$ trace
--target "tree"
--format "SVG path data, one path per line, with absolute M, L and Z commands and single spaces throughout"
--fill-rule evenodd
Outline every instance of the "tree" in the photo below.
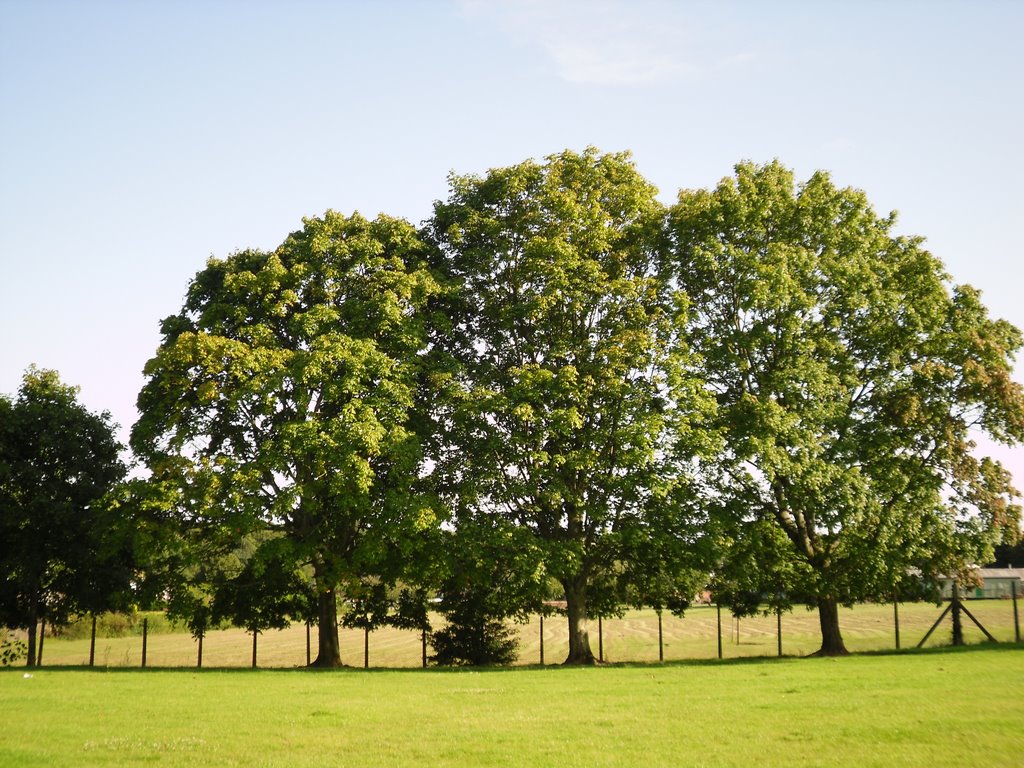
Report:
M 628 540 L 624 549 L 630 556 L 622 563 L 618 591 L 623 597 L 622 602 L 638 608 L 650 606 L 660 614 L 666 608 L 676 615 L 681 617 L 708 584 L 710 566 L 719 550 L 717 538 L 708 527 L 708 521 L 692 511 L 688 514 L 680 514 L 680 510 L 699 505 L 702 501 L 696 499 L 689 503 L 666 503 L 651 511 L 646 522 L 658 534 L 650 535 L 647 531 L 634 529 L 627 532 Z M 687 488 L 687 493 L 693 494 L 695 489 Z
M 141 416 L 132 433 L 132 448 L 149 463 L 154 482 L 169 482 L 181 492 L 180 513 L 205 524 L 226 528 L 238 536 L 268 529 L 280 533 L 289 545 L 278 550 L 311 567 L 318 600 L 318 667 L 340 666 L 337 606 L 338 590 L 381 568 L 421 531 L 436 525 L 435 511 L 416 488 L 422 460 L 418 437 L 408 427 L 426 338 L 421 308 L 437 287 L 422 263 L 422 247 L 411 225 L 382 215 L 373 221 L 328 211 L 322 218 L 310 218 L 274 252 L 249 250 L 211 261 L 192 281 L 182 312 L 163 320 L 161 348 L 145 368 L 147 380 L 138 400 Z
M 225 574 L 239 572 L 241 565 L 235 551 L 239 537 L 236 532 L 209 520 L 198 512 L 209 502 L 196 486 L 182 488 L 165 472 L 162 479 L 133 478 L 120 485 L 115 503 L 121 509 L 129 510 L 133 524 L 134 544 L 139 569 L 135 579 L 135 593 L 139 604 L 150 609 L 163 609 L 171 619 L 184 622 L 196 640 L 201 641 L 212 624 L 213 599 L 217 586 L 226 579 Z
M 761 518 L 753 520 L 740 519 L 725 536 L 728 542 L 722 549 L 723 554 L 715 568 L 709 586 L 713 602 L 720 606 L 727 606 L 735 617 L 753 616 L 792 610 L 794 604 L 801 601 L 813 604 L 816 596 L 796 593 L 802 581 L 800 571 L 803 564 L 791 556 L 790 550 L 792 546 L 782 530 L 770 520 Z
M 668 344 L 684 312 L 680 297 L 667 291 L 654 272 L 663 207 L 655 200 L 656 190 L 638 174 L 628 154 L 601 154 L 590 148 L 581 155 L 570 152 L 489 172 L 485 177 L 452 175 L 449 200 L 438 203 L 426 231 L 437 250 L 436 266 L 455 293 L 445 296 L 451 326 L 436 346 L 450 355 L 447 407 L 438 402 L 435 413 L 443 444 L 436 453 L 437 470 L 453 506 L 498 515 L 532 533 L 543 547 L 546 570 L 562 584 L 567 604 L 570 647 L 566 663 L 595 663 L 587 632 L 588 590 L 625 556 L 623 532 L 634 526 L 659 535 L 644 522 L 651 509 L 664 502 L 680 468 L 671 437 L 686 445 L 689 414 L 702 406 L 702 393 L 684 374 L 682 344 Z
M 213 594 L 210 620 L 215 624 L 225 620 L 245 629 L 253 635 L 253 655 L 252 666 L 256 666 L 256 639 L 265 629 L 283 629 L 288 627 L 293 618 L 305 617 L 309 605 L 306 584 L 296 565 L 300 560 L 292 550 L 293 542 L 285 537 L 272 535 L 262 537 L 262 543 L 251 539 L 242 542 L 249 551 L 236 552 L 241 568 L 220 580 Z
M 1008 542 L 996 547 L 992 562 L 988 564 L 991 567 L 1019 568 L 1024 566 L 1024 538 L 1019 538 L 1014 542 Z
M 393 576 L 365 578 L 358 584 L 352 585 L 348 593 L 347 607 L 342 620 L 343 626 L 362 630 L 367 634 L 383 627 L 391 627 L 402 630 L 414 630 L 420 632 L 424 642 L 423 659 L 426 666 L 426 637 L 430 630 L 428 590 L 420 584 L 399 584 Z
M 133 562 L 130 528 L 108 499 L 126 472 L 109 413 L 93 414 L 77 401 L 78 389 L 62 383 L 55 371 L 32 368 L 25 373 L 16 399 L 0 398 L 0 567 L 0 622 L 9 627 L 28 629 L 27 663 L 31 666 L 36 662 L 36 628 L 41 619 L 59 627 L 75 613 L 123 607 L 130 593 Z
M 867 598 L 889 599 L 912 567 L 929 576 L 984 560 L 1003 531 L 1016 529 L 1020 515 L 1008 474 L 995 461 L 974 456 L 976 430 L 1006 444 L 1024 438 L 1024 396 L 1010 376 L 1013 354 L 1021 345 L 1021 334 L 1006 322 L 990 319 L 975 289 L 951 284 L 940 262 L 922 247 L 920 238 L 894 236 L 895 214 L 878 217 L 861 191 L 837 188 L 823 172 L 797 187 L 791 172 L 775 162 L 762 166 L 742 163 L 712 191 L 682 191 L 670 217 L 671 248 L 666 267 L 692 300 L 687 342 L 702 353 L 700 372 L 720 406 L 707 427 L 726 436 L 726 448 L 707 469 L 709 502 L 736 527 L 737 537 L 762 535 L 765 522 L 775 526 L 788 553 L 785 577 L 797 593 L 811 596 L 819 611 L 823 654 L 845 653 L 836 606 Z
M 432 633 L 433 659 L 440 664 L 496 665 L 512 663 L 518 655 L 516 634 L 508 625 L 509 621 L 525 621 L 531 613 L 542 611 L 547 584 L 540 549 L 534 537 L 522 527 L 511 525 L 502 517 L 490 515 L 475 515 L 464 509 L 455 530 L 448 532 L 439 553 L 444 575 L 441 582 L 438 609 L 446 618 L 446 626 Z
M 518 655 L 518 639 L 515 633 L 504 620 L 496 616 L 488 604 L 488 584 L 465 584 L 458 586 L 453 584 L 451 589 L 444 593 L 442 610 L 448 622 L 444 627 L 432 633 L 433 659 L 436 663 L 449 666 L 462 664 L 476 666 L 504 665 L 513 663 Z

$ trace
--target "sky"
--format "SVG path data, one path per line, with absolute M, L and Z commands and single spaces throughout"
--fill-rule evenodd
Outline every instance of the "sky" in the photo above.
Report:
M 899 210 L 898 233 L 923 236 L 955 281 L 978 287 L 991 313 L 1024 328 L 1024 245 L 1024 152 L 1024 2 L 969 2 L 708 2 L 704 0 L 437 0 L 364 2 L 204 0 L 200 2 L 0 0 L 0 393 L 14 395 L 28 366 L 56 369 L 91 411 L 110 411 L 126 442 L 145 365 L 159 344 L 159 320 L 178 311 L 190 280 L 209 258 L 249 247 L 272 249 L 308 217 L 330 209 L 372 217 L 381 211 L 420 224 L 447 193 L 448 173 L 476 173 L 569 149 L 631 150 L 639 170 L 670 204 L 680 188 L 711 187 L 742 160 L 784 162 L 801 180 L 824 168 L 839 185 L 863 188 L 879 213 Z M 991 448 L 1024 485 L 1024 449 Z

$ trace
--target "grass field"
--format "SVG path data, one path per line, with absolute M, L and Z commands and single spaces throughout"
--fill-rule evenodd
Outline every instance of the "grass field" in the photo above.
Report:
M 623 618 L 604 620 L 599 643 L 597 621 L 590 622 L 591 644 L 596 654 L 602 645 L 605 659 L 614 662 L 649 662 L 658 660 L 658 627 L 656 613 L 648 611 L 628 611 Z M 714 607 L 701 606 L 690 609 L 682 620 L 665 613 L 662 624 L 665 661 L 717 658 L 717 616 Z M 861 605 L 841 611 L 841 626 L 850 651 L 881 651 L 895 648 L 894 614 L 892 605 Z M 776 656 L 778 645 L 776 616 L 744 618 L 737 622 L 724 610 L 721 621 L 724 658 Z M 420 635 L 415 632 L 386 629 L 371 633 L 369 640 L 370 667 L 421 667 L 422 653 Z M 261 667 L 297 667 L 306 664 L 306 627 L 298 624 L 286 630 L 269 632 L 259 637 L 258 662 Z M 239 628 L 210 632 L 204 642 L 204 667 L 248 667 L 251 663 L 251 637 Z M 196 643 L 185 631 L 149 635 L 146 665 L 156 667 L 188 667 L 196 665 Z M 819 647 L 818 613 L 800 608 L 782 617 L 783 655 L 806 656 Z M 1005 600 L 978 600 L 967 603 L 969 609 L 1001 643 L 1015 640 L 1012 602 Z M 103 667 L 140 666 L 142 645 L 140 636 L 97 639 L 95 665 Z M 901 647 L 913 648 L 941 613 L 942 607 L 920 603 L 900 605 Z M 77 639 L 47 638 L 44 645 L 43 665 L 85 665 L 89 656 L 89 639 L 85 637 Z M 544 621 L 545 664 L 558 664 L 566 657 L 568 645 L 565 619 L 554 615 Z M 537 619 L 517 627 L 520 635 L 519 665 L 532 665 L 540 662 L 540 635 Z M 364 637 L 362 631 L 342 629 L 341 633 L 342 657 L 347 665 L 361 667 L 364 662 Z M 948 617 L 928 640 L 927 647 L 950 644 L 950 621 Z M 965 640 L 972 645 L 985 640 L 983 634 L 965 617 Z
M 532 766 L 858 766 L 1024 766 L 1024 650 L 1018 644 L 970 648 L 858 655 L 840 659 L 742 659 L 575 668 L 534 667 L 498 670 L 336 670 L 221 670 L 35 669 L 28 678 L 23 668 L 0 670 L 0 766 L 115 766 L 151 763 L 167 766 Z

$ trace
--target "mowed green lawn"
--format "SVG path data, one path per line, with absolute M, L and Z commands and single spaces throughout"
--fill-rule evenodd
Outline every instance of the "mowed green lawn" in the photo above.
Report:
M 446 670 L 218 670 L 38 669 L 27 679 L 24 668 L 0 670 L 0 766 L 117 766 L 150 763 L 168 766 L 650 766 L 981 766 L 1024 766 L 1024 648 L 1005 645 L 894 654 L 860 655 L 839 659 L 756 659 L 576 668 L 534 667 L 484 671 Z
M 597 621 L 590 622 L 591 645 L 596 654 L 602 646 L 605 659 L 614 662 L 658 661 L 658 620 L 654 610 L 630 611 L 622 618 L 603 620 L 600 642 Z M 718 651 L 718 614 L 712 606 L 692 607 L 682 619 L 665 613 L 662 623 L 664 660 L 716 659 Z M 841 610 L 841 624 L 847 646 L 851 651 L 881 651 L 895 648 L 895 623 L 892 605 L 861 605 Z M 722 649 L 724 658 L 776 656 L 778 652 L 777 617 L 761 616 L 735 621 L 727 611 L 722 612 Z M 369 665 L 373 667 L 420 667 L 423 659 L 419 632 L 384 629 L 369 634 Z M 303 624 L 285 630 L 269 631 L 258 638 L 258 662 L 261 667 L 295 668 L 306 664 L 306 633 Z M 211 632 L 204 641 L 204 667 L 247 667 L 251 665 L 251 636 L 238 628 Z M 820 640 L 817 612 L 800 607 L 782 616 L 782 651 L 787 656 L 807 656 L 819 648 Z M 185 632 L 150 634 L 147 649 L 148 667 L 195 667 L 197 658 L 195 641 Z M 1012 642 L 1015 637 L 1012 602 L 1008 600 L 969 601 L 968 608 L 1000 642 Z M 143 640 L 138 636 L 97 639 L 94 664 L 105 667 L 140 666 Z M 901 648 L 913 648 L 923 637 L 945 607 L 920 603 L 900 605 Z M 72 640 L 48 637 L 44 644 L 43 665 L 86 665 L 89 657 L 89 638 Z M 565 617 L 551 616 L 544 621 L 544 663 L 557 665 L 567 656 L 568 642 Z M 519 634 L 519 665 L 534 665 L 540 662 L 540 625 L 536 616 L 528 623 L 515 627 Z M 362 667 L 365 661 L 363 632 L 341 629 L 341 657 L 348 666 Z M 949 616 L 929 639 L 926 646 L 948 645 L 952 634 Z M 964 616 L 965 641 L 970 645 L 985 641 L 984 635 Z

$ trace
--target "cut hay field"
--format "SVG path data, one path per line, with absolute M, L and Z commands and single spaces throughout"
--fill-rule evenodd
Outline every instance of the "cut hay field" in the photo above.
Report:
M 654 611 L 628 611 L 623 618 L 603 620 L 600 641 L 597 621 L 590 622 L 591 644 L 596 654 L 601 646 L 606 660 L 614 662 L 649 662 L 658 660 L 658 620 Z M 714 607 L 700 606 L 690 609 L 682 619 L 665 614 L 662 623 L 665 661 L 717 658 L 717 615 Z M 892 605 L 861 605 L 841 610 L 841 626 L 850 651 L 881 651 L 895 648 L 894 610 Z M 722 611 L 722 649 L 724 658 L 776 656 L 779 649 L 776 616 L 733 619 L 727 611 Z M 369 663 L 371 667 L 405 668 L 422 666 L 421 638 L 418 632 L 384 629 L 369 634 Z M 306 665 L 306 633 L 303 624 L 285 630 L 269 631 L 258 638 L 258 666 L 291 668 Z M 251 636 L 238 628 L 210 632 L 204 642 L 204 667 L 248 667 L 251 663 Z M 149 635 L 147 647 L 147 667 L 188 667 L 196 665 L 196 643 L 185 631 Z M 782 649 L 785 656 L 806 656 L 819 648 L 818 613 L 799 607 L 782 617 Z M 968 608 L 1001 643 L 1015 640 L 1012 602 L 1007 600 L 979 600 L 967 602 Z M 141 664 L 142 637 L 133 636 L 97 639 L 95 665 L 102 667 L 137 667 Z M 912 648 L 922 639 L 944 607 L 917 603 L 900 605 L 901 648 Z M 76 666 L 88 663 L 89 637 L 72 640 L 48 637 L 44 644 L 43 665 Z M 544 621 L 544 663 L 557 665 L 566 657 L 568 646 L 565 618 L 553 615 Z M 536 616 L 530 623 L 516 626 L 520 636 L 519 665 L 533 665 L 540 663 L 540 630 Z M 341 629 L 342 661 L 351 666 L 364 666 L 364 637 L 362 631 Z M 928 640 L 926 647 L 950 644 L 951 626 L 949 616 Z M 965 616 L 964 627 L 965 641 L 973 645 L 986 639 Z
M 0 670 L 0 765 L 10 768 L 25 766 L 118 766 L 148 763 L 166 766 L 506 766 L 823 766 L 959 768 L 968 765 L 1017 766 L 1024 764 L 1024 650 L 1018 645 L 859 655 L 838 659 L 761 658 L 575 668 L 534 667 L 479 671 L 457 670 L 167 670 L 42 668 L 27 674 L 23 668 Z

